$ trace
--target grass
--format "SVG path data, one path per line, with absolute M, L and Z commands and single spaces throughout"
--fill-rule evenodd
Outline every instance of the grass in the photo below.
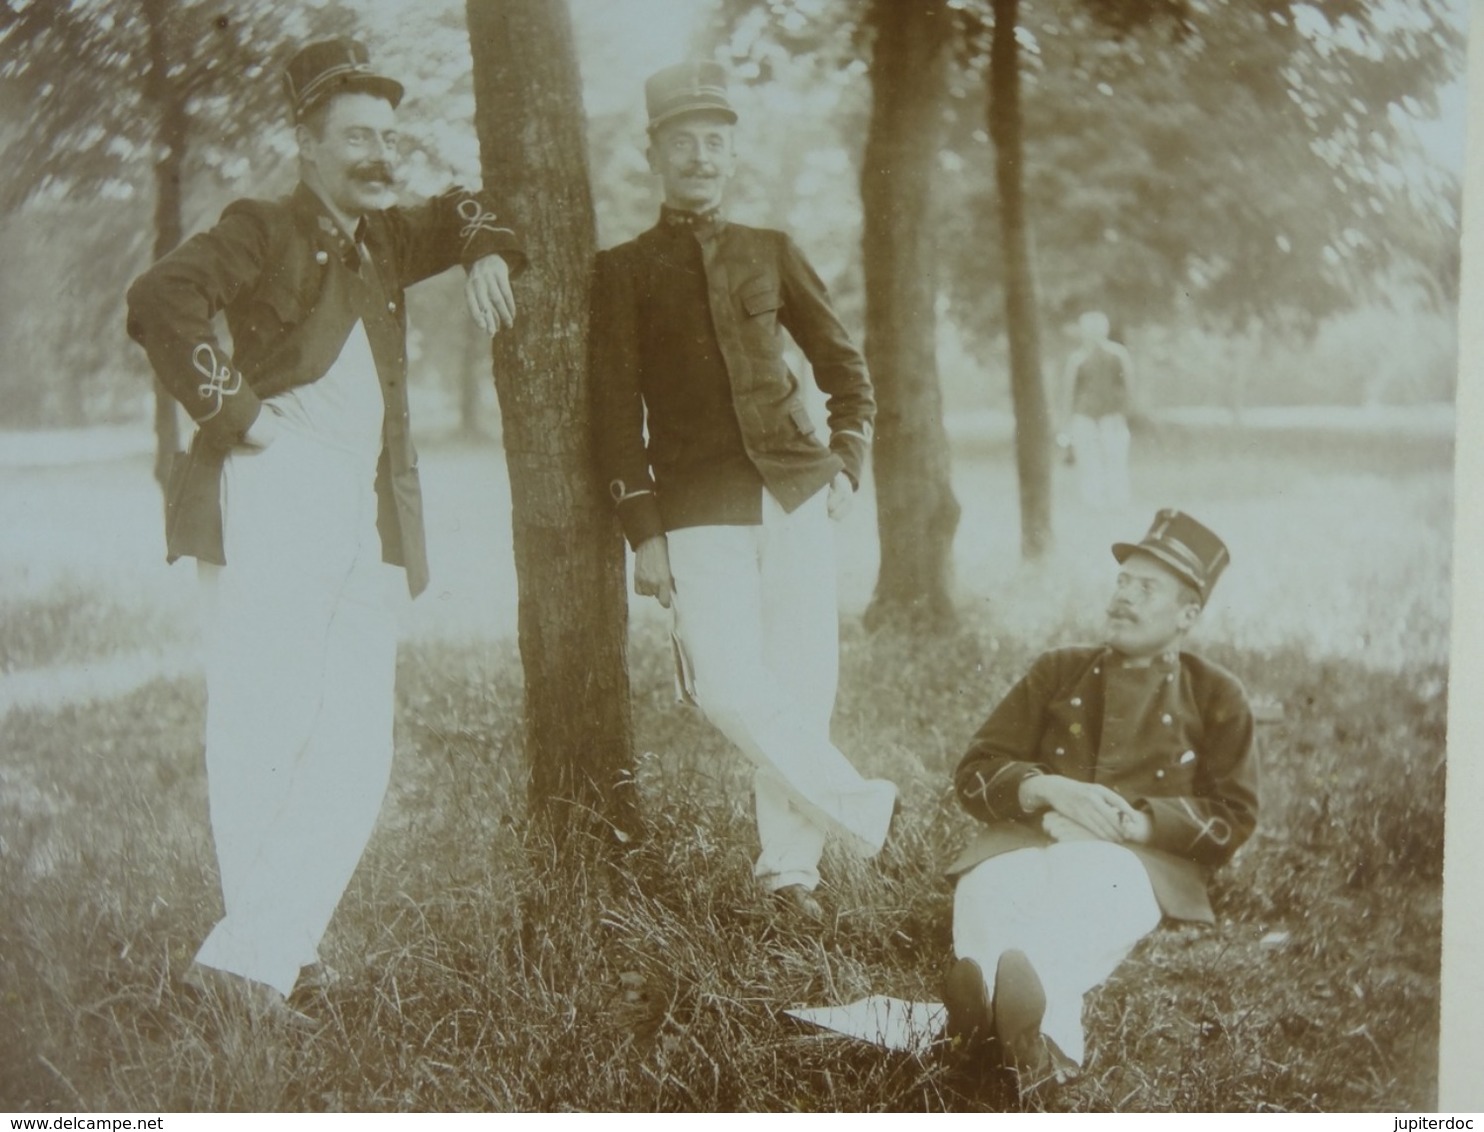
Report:
M 314 1036 L 291 1035 L 185 996 L 174 983 L 217 908 L 198 757 L 201 687 L 157 682 L 120 701 L 51 713 L 13 712 L 5 743 L 11 751 L 71 750 L 74 758 L 28 761 L 20 773 L 31 793 L 7 791 L 0 875 L 10 911 L 0 932 L 0 1109 L 280 1109 L 1002 1109 L 1017 1103 L 1001 1079 L 941 1057 L 894 1054 L 813 1033 L 781 1015 L 787 1006 L 847 1001 L 871 991 L 931 999 L 950 944 L 949 888 L 937 872 L 967 825 L 948 796 L 946 771 L 962 738 L 1032 653 L 1028 646 L 989 648 L 992 626 L 978 626 L 925 650 L 910 640 L 846 634 L 840 742 L 904 784 L 902 828 L 877 864 L 829 859 L 831 924 L 820 934 L 772 917 L 753 892 L 748 856 L 753 836 L 741 768 L 700 720 L 668 704 L 662 652 L 637 649 L 638 737 L 647 750 L 639 778 L 651 832 L 615 869 L 565 870 L 524 830 L 517 666 L 507 650 L 417 648 L 403 658 L 399 770 L 383 821 L 326 941 L 344 982 L 305 1001 L 327 1024 Z M 1084 1078 L 1050 1102 L 1070 1109 L 1428 1109 L 1436 1057 L 1444 703 L 1436 670 L 1403 680 L 1293 654 L 1221 658 L 1267 674 L 1254 690 L 1280 700 L 1284 718 L 1264 728 L 1263 827 L 1217 887 L 1220 926 L 1160 931 L 1090 1001 L 1091 1058 Z M 869 677 L 884 669 L 902 673 L 887 695 Z M 1286 946 L 1264 949 L 1262 935 L 1287 930 Z
M 865 771 L 899 781 L 906 805 L 888 849 L 872 864 L 829 855 L 824 895 L 832 916 L 822 932 L 770 914 L 749 874 L 755 839 L 743 762 L 694 714 L 673 705 L 664 636 L 641 616 L 632 635 L 639 787 L 649 831 L 619 862 L 582 867 L 558 859 L 525 822 L 520 670 L 512 645 L 418 638 L 402 648 L 394 781 L 376 833 L 324 943 L 342 982 L 295 998 L 325 1023 L 314 1035 L 293 1034 L 182 990 L 177 981 L 219 908 L 200 753 L 203 688 L 198 678 L 158 679 L 122 696 L 10 710 L 0 731 L 0 1110 L 1006 1110 L 1020 1105 L 1002 1077 L 949 1056 L 896 1054 L 823 1034 L 783 1016 L 790 1006 L 847 1002 L 868 992 L 934 1000 L 950 944 L 950 886 L 939 873 L 970 826 L 950 796 L 948 774 L 973 729 L 1041 647 L 1082 636 L 1102 574 L 1053 563 L 1038 575 L 968 548 L 975 567 L 961 631 L 942 639 L 866 633 L 846 618 L 835 737 Z M 1262 500 L 1229 496 L 1227 464 L 1163 437 L 1167 464 L 1145 463 L 1141 494 L 1197 506 L 1240 545 L 1227 604 L 1214 608 L 1199 650 L 1239 672 L 1262 705 L 1262 824 L 1214 888 L 1219 924 L 1159 930 L 1088 1000 L 1089 1062 L 1078 1083 L 1034 1105 L 1076 1110 L 1410 1110 L 1436 1104 L 1446 651 L 1446 473 L 1408 442 L 1359 464 L 1337 449 L 1306 465 L 1300 452 L 1268 452 L 1256 474 Z M 92 598 L 42 590 L 7 607 L 7 623 L 36 626 L 13 647 L 17 665 L 137 646 L 154 633 L 150 603 L 102 586 Z M 972 458 L 959 464 L 968 531 L 1005 501 L 964 490 L 1003 473 Z M 1058 532 L 1071 560 L 1107 553 L 1102 530 Z
M 17 599 L 0 600 L 0 672 L 19 672 L 43 667 L 84 664 L 110 652 L 106 641 L 146 641 L 153 648 L 176 646 L 189 639 L 189 628 L 158 607 L 142 606 L 122 600 L 119 596 L 95 591 L 74 580 L 49 587 L 43 594 Z

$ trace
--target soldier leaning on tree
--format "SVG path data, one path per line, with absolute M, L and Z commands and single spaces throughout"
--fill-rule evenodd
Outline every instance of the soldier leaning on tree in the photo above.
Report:
M 305 45 L 290 61 L 285 75 L 299 149 L 301 182 L 285 200 L 234 202 L 216 226 L 179 246 L 129 289 L 129 334 L 143 345 L 160 379 L 200 426 L 172 481 L 167 504 L 167 557 L 195 556 L 208 600 L 206 759 L 212 827 L 226 912 L 197 952 L 188 982 L 215 981 L 296 1025 L 308 1021 L 285 1003 L 304 969 L 318 963 L 318 943 L 372 833 L 391 765 L 396 613 L 404 584 L 416 597 L 428 577 L 416 456 L 409 436 L 404 288 L 462 262 L 471 314 L 490 335 L 514 322 L 509 276 L 526 258 L 485 194 L 455 189 L 416 208 L 395 207 L 396 114 L 404 87 L 373 69 L 363 44 L 344 38 Z M 234 342 L 231 357 L 213 333 L 212 318 L 223 310 Z
M 677 656 L 684 684 L 708 718 L 756 765 L 755 804 L 761 851 L 754 870 L 763 887 L 813 919 L 824 915 L 813 893 L 827 833 L 864 857 L 878 853 L 888 833 L 897 791 L 888 780 L 865 780 L 829 739 L 838 668 L 838 617 L 831 522 L 849 507 L 868 451 L 875 406 L 865 365 L 833 311 L 823 284 L 787 234 L 730 223 L 721 213 L 722 197 L 737 165 L 725 70 L 713 61 L 667 67 L 646 82 L 650 170 L 663 180 L 664 203 L 655 227 L 598 257 L 593 295 L 592 358 L 597 452 L 635 556 L 635 589 L 673 608 Z M 783 356 L 781 331 L 787 329 L 812 364 L 817 383 L 828 394 L 829 436 L 821 440 Z

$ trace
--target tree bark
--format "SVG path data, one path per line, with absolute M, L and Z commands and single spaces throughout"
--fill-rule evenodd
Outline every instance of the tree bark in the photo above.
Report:
M 189 129 L 184 90 L 171 77 L 166 23 L 169 15 L 169 0 L 143 0 L 142 9 L 148 31 L 149 68 L 145 84 L 146 101 L 152 106 L 158 124 L 156 139 L 159 156 L 155 167 L 154 258 L 158 259 L 180 244 L 183 232 L 183 169 Z M 153 380 L 155 441 L 154 476 L 164 493 L 174 460 L 181 447 L 179 420 L 175 402 L 158 379 Z
M 950 462 L 936 362 L 935 304 L 937 288 L 932 219 L 932 190 L 943 131 L 951 15 L 945 0 L 873 0 L 869 20 L 875 36 L 869 73 L 873 100 L 861 178 L 866 319 L 865 352 L 879 403 L 873 456 L 880 545 L 880 574 L 866 620 L 867 627 L 896 622 L 937 629 L 952 624 L 952 543 L 961 511 L 951 488 Z
M 525 733 L 532 811 L 563 841 L 577 829 L 623 840 L 637 831 L 638 809 L 633 784 L 632 723 L 626 653 L 627 605 L 624 553 L 611 501 L 599 481 L 591 455 L 587 356 L 589 293 L 596 226 L 587 168 L 581 87 L 567 6 L 550 0 L 467 0 L 483 178 L 532 253 L 531 281 L 518 288 L 518 327 L 496 338 L 494 372 L 512 495 L 515 563 L 519 589 L 518 633 L 525 680 Z
M 1019 0 L 994 0 L 987 116 L 995 151 L 1004 262 L 1006 320 L 1009 344 L 1012 400 L 1015 419 L 1015 445 L 1021 517 L 1022 556 L 1033 560 L 1046 554 L 1052 546 L 1051 503 L 1052 435 L 1041 364 L 1035 286 L 1025 208 L 1023 177 L 1023 133 L 1016 33 Z

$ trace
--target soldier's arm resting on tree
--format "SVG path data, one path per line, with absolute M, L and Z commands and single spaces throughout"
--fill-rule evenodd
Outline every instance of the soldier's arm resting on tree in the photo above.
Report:
M 511 279 L 519 276 L 527 264 L 527 257 L 515 232 L 497 209 L 491 192 L 453 188 L 417 206 L 390 208 L 379 214 L 385 220 L 398 275 L 397 285 L 401 289 L 460 264 L 469 268 L 488 255 L 498 255 L 506 262 Z

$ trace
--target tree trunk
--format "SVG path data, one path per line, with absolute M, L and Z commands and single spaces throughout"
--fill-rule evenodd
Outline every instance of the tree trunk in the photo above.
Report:
M 596 236 L 587 165 L 581 89 L 567 6 L 550 0 L 467 0 L 483 178 L 530 249 L 539 286 L 518 286 L 518 327 L 497 337 L 494 368 L 512 496 L 515 563 L 519 589 L 519 640 L 525 678 L 525 733 L 532 809 L 561 839 L 582 828 L 622 840 L 637 829 L 638 810 L 633 788 L 632 724 L 626 654 L 627 598 L 623 547 L 610 499 L 599 482 L 591 455 L 587 357 L 589 290 Z
M 1033 560 L 1049 552 L 1052 542 L 1051 509 L 1052 434 L 1040 358 L 1036 297 L 1024 202 L 1022 122 L 1016 32 L 1019 0 L 995 0 L 987 115 L 989 130 L 996 152 L 996 180 L 999 193 L 1004 264 L 1006 321 L 1008 330 L 1016 457 L 1021 516 L 1022 556 Z
M 931 201 L 943 124 L 951 19 L 946 0 L 873 0 L 869 19 L 875 35 L 870 71 L 873 102 L 861 176 L 866 317 L 865 352 L 879 404 L 873 457 L 880 543 L 880 573 L 865 623 L 871 628 L 890 621 L 940 629 L 952 623 L 952 543 L 961 511 L 951 488 L 950 463 L 936 362 L 935 304 L 937 288 Z
M 182 202 L 182 177 L 189 127 L 184 91 L 170 78 L 166 23 L 169 12 L 169 0 L 143 0 L 142 9 L 148 30 L 149 70 L 146 81 L 146 96 L 159 124 L 156 139 L 159 157 L 155 167 L 156 198 L 154 214 L 155 234 L 153 256 L 158 259 L 180 244 L 183 231 Z M 157 378 L 153 381 L 155 451 L 154 476 L 164 493 L 175 456 L 182 449 L 176 403 Z

